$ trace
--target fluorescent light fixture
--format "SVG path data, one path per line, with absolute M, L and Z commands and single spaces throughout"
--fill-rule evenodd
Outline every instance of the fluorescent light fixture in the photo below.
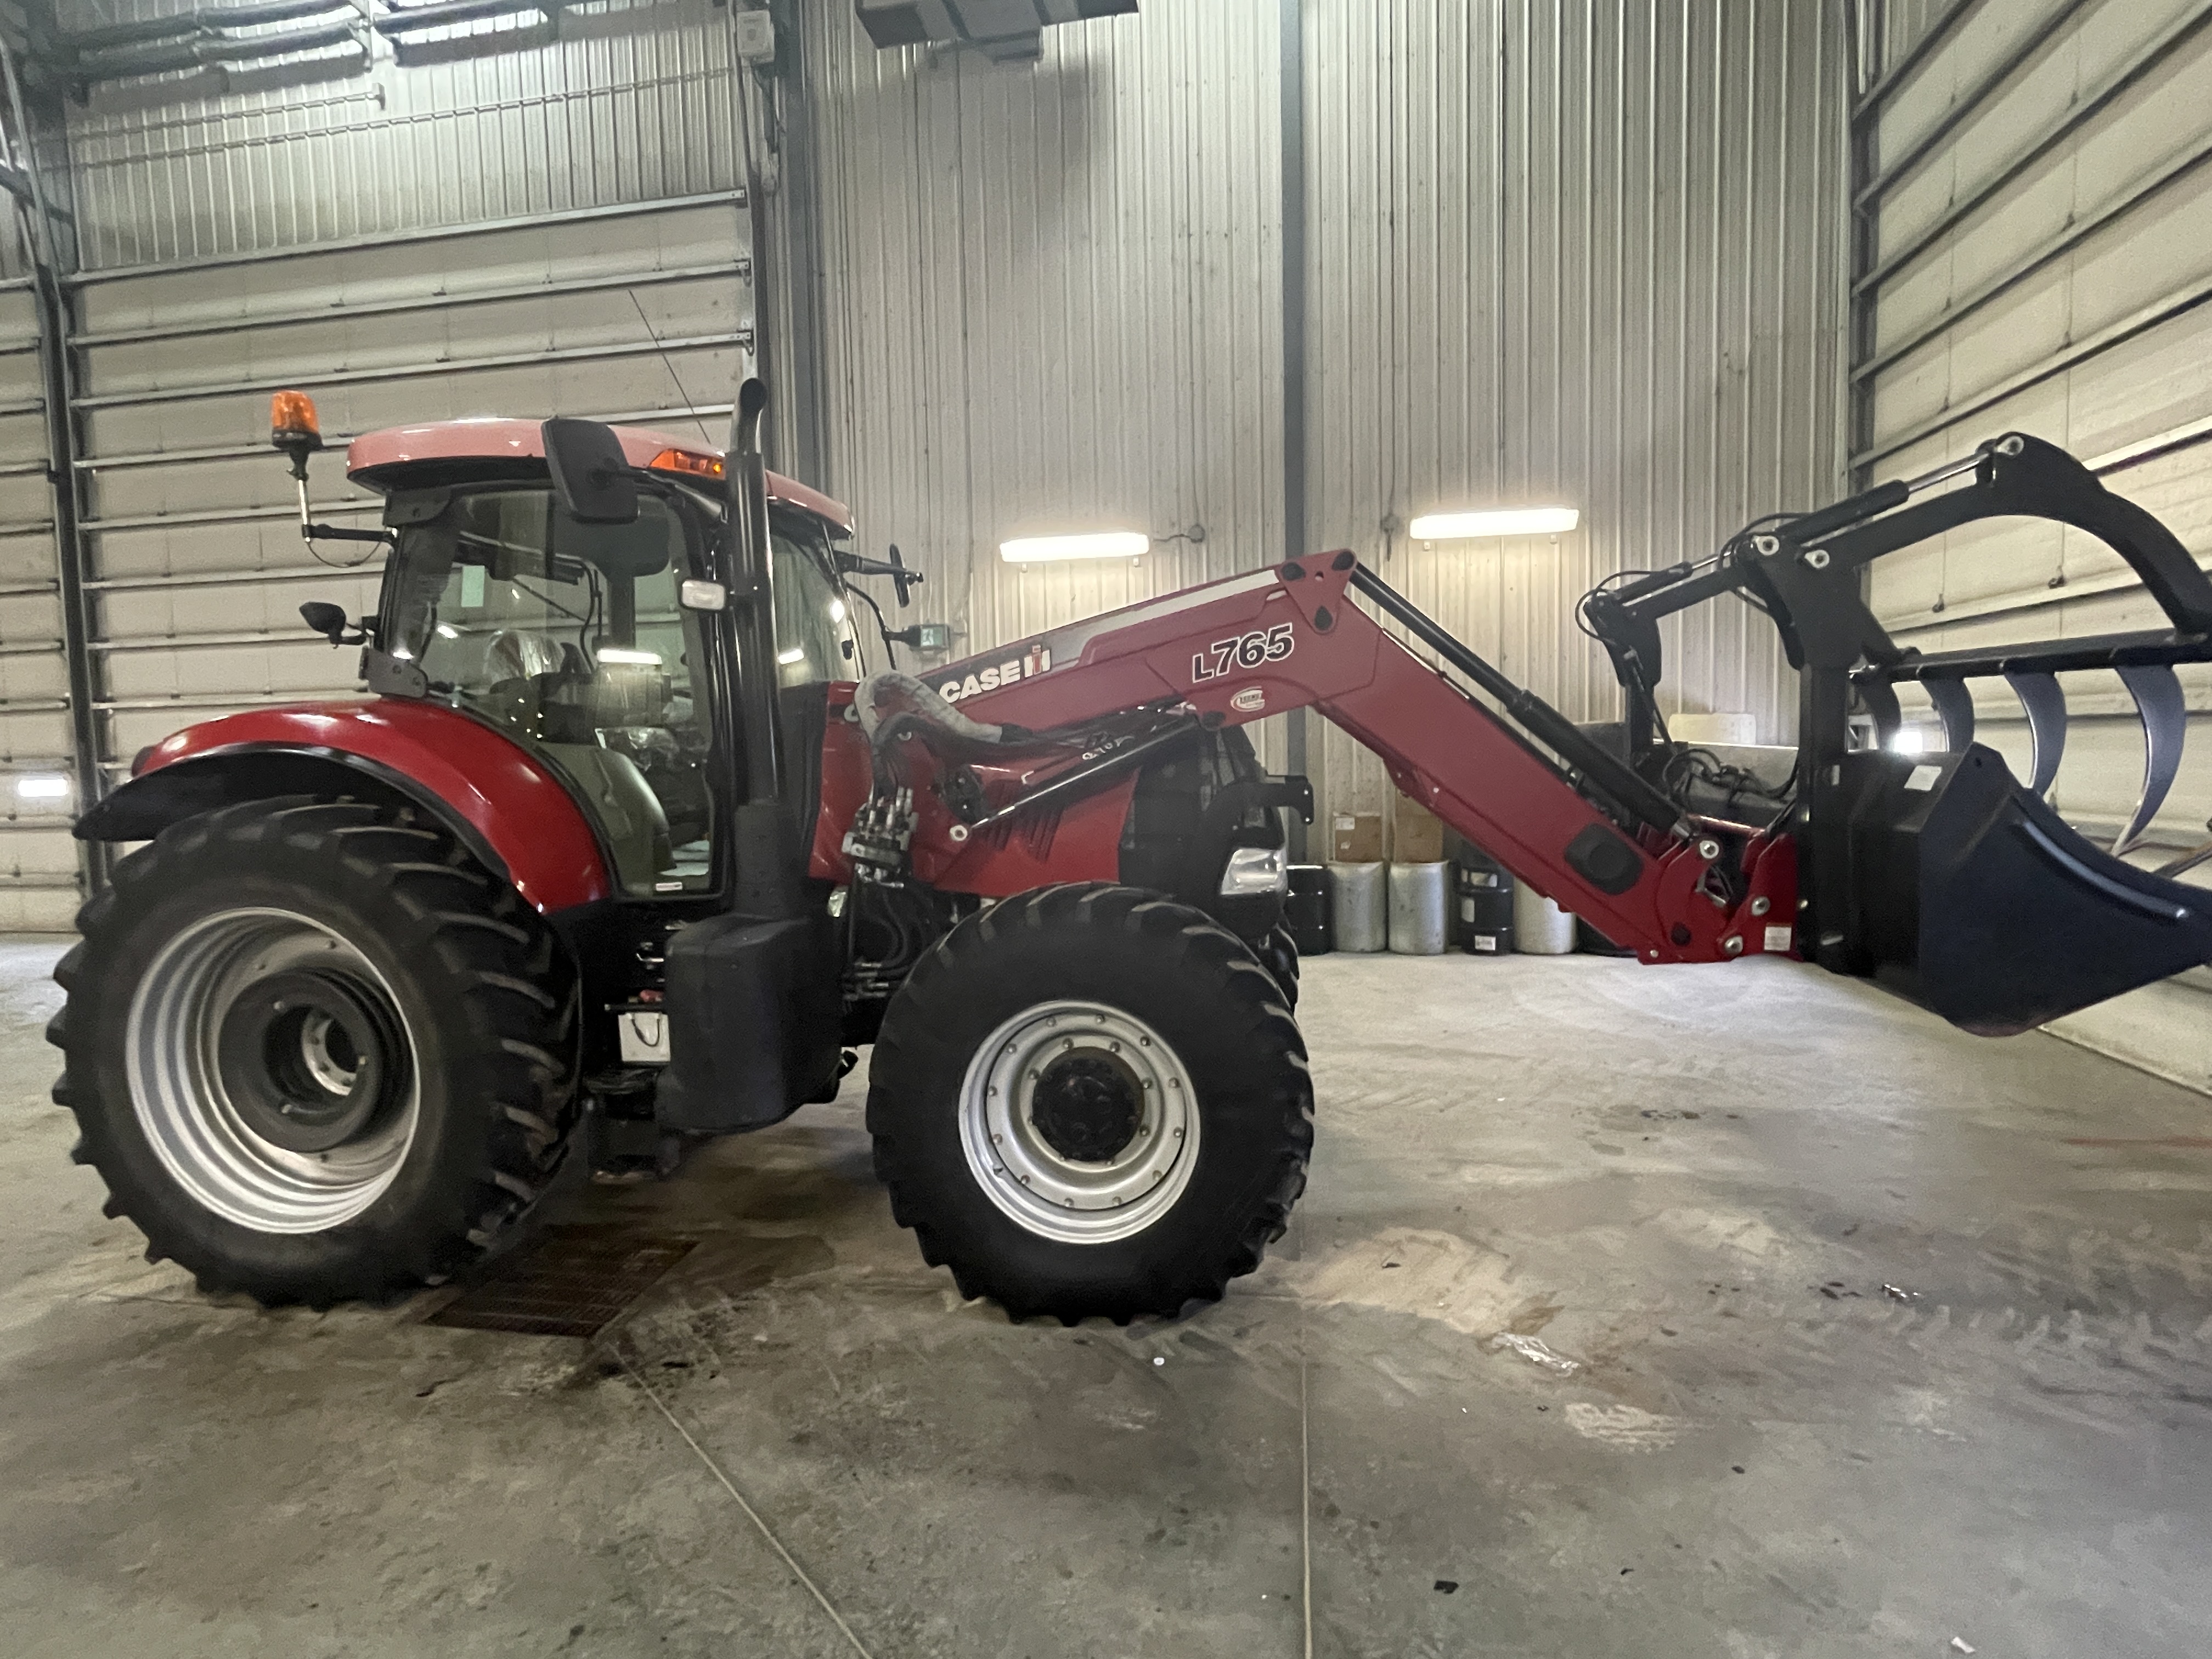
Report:
M 70 784 L 67 778 L 59 775 L 27 774 L 17 776 L 15 790 L 20 798 L 33 799 L 64 799 L 70 793 Z
M 601 647 L 598 653 L 599 660 L 603 664 L 629 665 L 658 666 L 662 664 L 662 656 L 653 652 L 621 647 Z
M 1423 542 L 1560 534 L 1573 531 L 1580 520 L 1577 509 L 1566 507 L 1540 507 L 1525 508 L 1438 513 L 1413 519 L 1407 532 L 1413 539 Z
M 805 656 L 805 648 L 794 647 L 785 650 L 778 653 L 776 660 L 780 665 L 795 665 L 803 661 Z
M 1915 757 L 1924 752 L 1924 736 L 1921 727 L 1902 725 L 1890 741 L 1889 747 L 1893 752 Z
M 1143 556 L 1149 550 L 1150 538 L 1142 532 L 1118 531 L 1010 539 L 1000 544 L 1000 555 L 1005 562 L 1021 563 L 1096 558 L 1133 558 Z

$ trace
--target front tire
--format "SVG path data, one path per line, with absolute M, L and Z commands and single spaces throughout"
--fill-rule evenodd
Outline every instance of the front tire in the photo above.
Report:
M 80 914 L 82 939 L 55 969 L 69 999 L 47 1032 L 66 1058 L 53 1097 L 75 1113 L 82 1135 L 72 1156 L 97 1168 L 112 1194 L 106 1213 L 130 1218 L 148 1237 L 149 1260 L 174 1259 L 208 1291 L 243 1291 L 266 1304 L 384 1297 L 451 1275 L 498 1243 L 553 1180 L 576 1111 L 575 990 L 569 963 L 540 917 L 444 833 L 400 811 L 289 797 L 243 804 L 181 822 L 117 866 L 112 884 Z
M 1274 979 L 1286 1009 L 1295 1014 L 1300 994 L 1300 959 L 1297 945 L 1287 926 L 1279 922 L 1255 948 L 1255 953 Z
M 1312 1093 L 1303 1042 L 1273 977 L 1237 937 L 1197 910 L 1134 889 L 1100 884 L 1046 888 L 1003 902 L 956 927 L 913 971 L 887 1011 L 872 1060 L 867 1120 L 896 1220 L 916 1232 L 926 1261 L 951 1267 L 963 1295 L 995 1298 L 1012 1317 L 1174 1316 L 1190 1301 L 1218 1299 L 1231 1278 L 1255 1270 L 1302 1190 L 1312 1141 Z

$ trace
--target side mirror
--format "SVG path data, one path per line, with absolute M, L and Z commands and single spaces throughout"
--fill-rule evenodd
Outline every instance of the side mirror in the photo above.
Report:
M 568 417 L 556 417 L 545 421 L 541 428 L 542 443 L 557 500 L 572 518 L 583 524 L 625 525 L 636 521 L 639 511 L 636 486 L 618 438 L 611 428 L 601 422 Z
M 333 646 L 359 642 L 361 636 L 357 635 L 350 641 L 344 637 L 349 620 L 343 608 L 333 603 L 320 601 L 310 601 L 301 605 L 299 609 L 302 619 L 310 629 L 327 638 Z
M 910 588 L 923 580 L 918 574 L 910 574 L 906 571 L 900 550 L 896 544 L 890 544 L 888 549 L 897 604 L 902 609 L 910 605 Z

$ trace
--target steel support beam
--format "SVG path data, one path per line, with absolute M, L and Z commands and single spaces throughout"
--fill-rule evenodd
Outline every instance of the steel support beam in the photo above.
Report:
M 1305 81 L 1305 0 L 1279 0 L 1279 185 L 1282 386 L 1280 435 L 1284 484 L 1284 554 L 1295 558 L 1308 551 L 1308 507 L 1305 469 L 1308 429 L 1306 353 L 1307 243 L 1304 110 Z M 1290 775 L 1311 776 L 1307 712 L 1301 706 L 1285 717 L 1285 769 Z M 1308 825 L 1293 812 L 1288 829 L 1291 862 L 1309 860 Z

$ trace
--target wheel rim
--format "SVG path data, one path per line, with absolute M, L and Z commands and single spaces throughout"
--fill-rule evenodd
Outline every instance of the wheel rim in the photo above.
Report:
M 1197 1163 L 1200 1124 L 1193 1083 L 1175 1051 L 1152 1027 L 1124 1012 L 1097 1002 L 1054 1001 L 1032 1006 L 1002 1023 L 979 1048 L 963 1079 L 960 1117 L 963 1148 L 976 1181 L 997 1207 L 1033 1234 L 1066 1243 L 1104 1243 L 1131 1237 L 1154 1224 L 1181 1199 Z
M 418 1073 L 413 1042 L 388 981 L 357 948 L 320 923 L 287 910 L 259 908 L 224 911 L 201 920 L 168 942 L 143 977 L 133 997 L 125 1038 L 132 1103 L 145 1136 L 171 1175 L 204 1206 L 237 1224 L 266 1233 L 319 1232 L 359 1215 L 390 1187 L 412 1143 L 419 1115 Z

